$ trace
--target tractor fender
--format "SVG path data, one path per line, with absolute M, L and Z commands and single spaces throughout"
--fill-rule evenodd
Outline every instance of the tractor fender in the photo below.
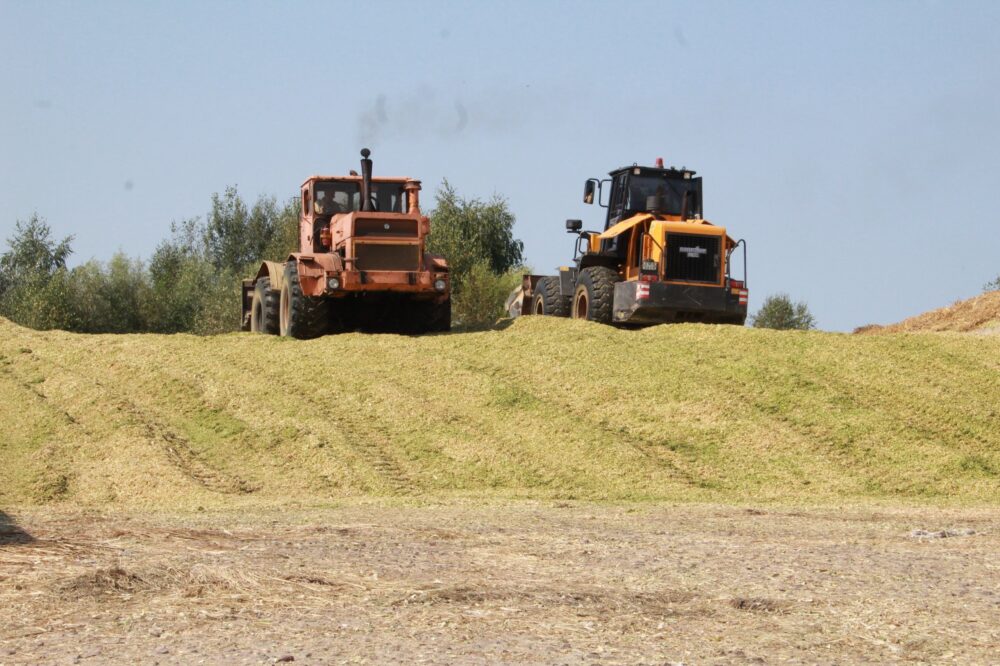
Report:
M 254 277 L 253 281 L 255 282 L 262 277 L 268 277 L 270 282 L 270 286 L 272 290 L 280 290 L 282 286 L 285 264 L 282 262 L 268 261 L 264 261 L 261 265 Z
M 338 254 L 332 253 L 310 254 L 300 253 L 294 253 L 289 256 L 289 262 L 294 261 L 297 265 L 297 271 L 302 292 L 305 296 L 323 296 L 326 288 L 325 281 L 328 273 L 339 272 L 344 270 L 343 260 Z M 279 264 L 283 273 L 285 264 Z

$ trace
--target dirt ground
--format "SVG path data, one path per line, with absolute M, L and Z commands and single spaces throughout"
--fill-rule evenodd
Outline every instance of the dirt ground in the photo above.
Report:
M 620 506 L 510 502 L 496 505 L 393 507 L 367 506 L 245 515 L 199 514 L 195 517 L 92 515 L 53 510 L 0 514 L 0 664 L 133 663 L 607 663 L 640 664 L 995 662 L 1000 652 L 1000 516 L 995 511 L 869 508 L 817 510 L 647 505 Z

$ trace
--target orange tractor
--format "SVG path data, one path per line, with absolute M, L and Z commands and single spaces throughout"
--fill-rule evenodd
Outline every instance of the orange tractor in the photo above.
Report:
M 531 314 L 566 316 L 625 326 L 639 326 L 688 321 L 743 325 L 747 317 L 746 242 L 731 238 L 724 227 L 714 225 L 702 218 L 702 179 L 689 169 L 665 168 L 659 159 L 654 167 L 634 165 L 617 169 L 604 180 L 590 179 L 585 182 L 584 203 L 597 203 L 608 209 L 603 231 L 582 231 L 581 220 L 566 220 L 567 231 L 577 235 L 573 266 L 560 268 L 557 276 L 525 276 L 523 285 L 509 297 L 507 307 L 510 315 Z M 733 275 L 734 263 L 742 267 L 741 277 Z M 743 248 L 740 261 L 732 261 L 738 249 Z
M 354 330 L 414 333 L 449 331 L 451 314 L 449 270 L 445 259 L 425 252 L 431 221 L 421 213 L 419 202 L 420 182 L 409 178 L 373 178 L 369 149 L 361 150 L 361 176 L 352 171 L 349 176 L 312 176 L 301 186 L 300 248 L 284 262 L 264 261 L 253 279 L 242 281 L 243 330 L 306 339 L 329 333 Z

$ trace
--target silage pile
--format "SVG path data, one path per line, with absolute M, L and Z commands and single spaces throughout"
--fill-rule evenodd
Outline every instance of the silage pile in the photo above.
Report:
M 927 312 L 888 326 L 871 325 L 856 329 L 856 333 L 940 332 L 950 331 L 955 332 L 1000 333 L 1000 291 L 991 291 L 963 301 L 959 301 L 950 306 Z
M 175 510 L 327 504 L 350 500 L 557 499 L 740 502 L 840 502 L 875 498 L 912 502 L 1000 502 L 1000 336 L 857 336 L 685 324 L 629 331 L 573 320 L 523 316 L 504 330 L 418 337 L 348 334 L 303 342 L 247 333 L 218 336 L 90 335 L 31 331 L 0 321 L 0 508 L 36 504 Z

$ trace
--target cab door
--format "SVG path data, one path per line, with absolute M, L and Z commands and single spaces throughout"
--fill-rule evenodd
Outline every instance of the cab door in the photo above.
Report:
M 609 199 L 607 219 L 604 230 L 606 230 L 623 219 L 626 214 L 627 188 L 628 172 L 622 172 L 613 177 L 611 185 L 611 193 Z M 601 253 L 618 256 L 624 261 L 627 248 L 620 237 L 609 239 L 601 240 Z

